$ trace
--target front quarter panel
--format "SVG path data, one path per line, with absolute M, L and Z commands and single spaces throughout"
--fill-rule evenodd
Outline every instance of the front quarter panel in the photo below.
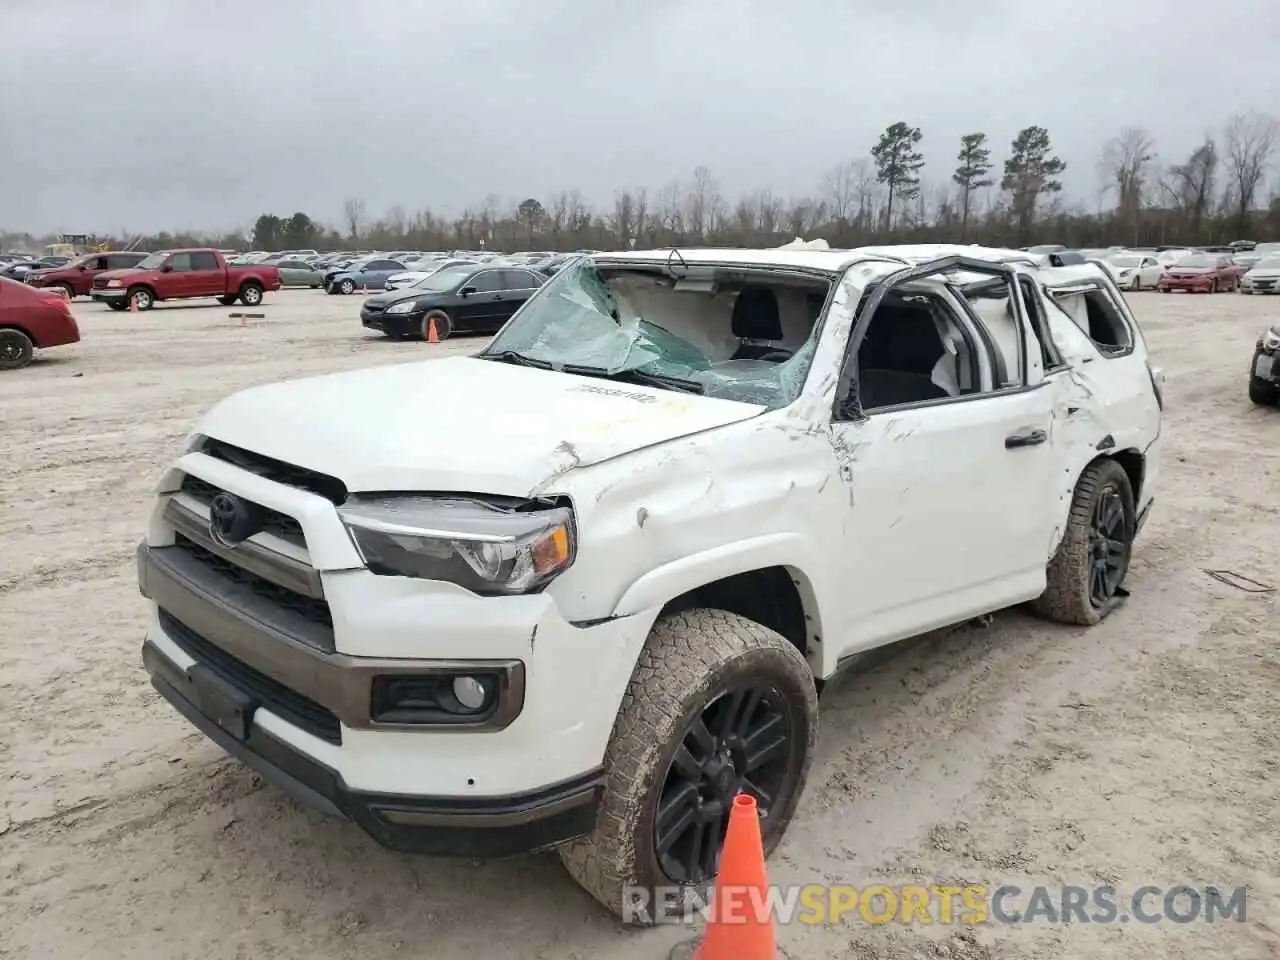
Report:
M 774 565 L 790 568 L 805 600 L 812 637 L 821 634 L 822 598 L 832 596 L 826 578 L 843 532 L 825 520 L 837 512 L 832 506 L 849 493 L 838 479 L 833 448 L 821 432 L 805 430 L 782 410 L 644 450 L 572 473 L 572 496 L 579 525 L 579 556 L 573 567 L 552 584 L 551 591 L 566 619 L 578 622 L 622 616 L 658 608 L 686 591 L 727 576 Z

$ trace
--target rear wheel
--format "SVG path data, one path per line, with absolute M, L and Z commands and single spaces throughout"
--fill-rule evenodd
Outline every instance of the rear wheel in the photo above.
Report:
M 1134 496 L 1128 476 L 1119 463 L 1109 457 L 1090 463 L 1077 482 L 1065 533 L 1047 569 L 1047 590 L 1031 606 L 1043 618 L 1067 624 L 1094 625 L 1115 609 L 1123 595 L 1121 588 L 1128 569 L 1136 526 Z
M 14 329 L 2 329 L 0 333 L 0 370 L 13 370 L 23 368 L 31 362 L 34 352 L 34 344 L 28 335 L 22 331 Z

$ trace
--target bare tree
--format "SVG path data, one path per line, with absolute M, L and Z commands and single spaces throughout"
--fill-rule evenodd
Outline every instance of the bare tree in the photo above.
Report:
M 615 196 L 614 208 L 610 228 L 616 239 L 621 249 L 626 249 L 636 233 L 635 218 L 635 200 L 630 190 L 621 190 Z
M 360 198 L 347 198 L 343 204 L 343 216 L 353 243 L 359 241 L 366 214 L 366 202 Z
M 565 225 L 570 234 L 570 242 L 576 245 L 580 243 L 580 235 L 589 227 L 590 217 L 580 190 L 574 189 L 567 192 L 565 199 Z
M 779 224 L 782 218 L 782 202 L 767 188 L 759 191 L 756 197 L 757 223 L 759 230 L 767 240 L 771 238 L 778 232 Z
M 745 194 L 739 199 L 732 216 L 732 225 L 739 241 L 745 243 L 755 230 L 757 218 L 757 210 L 754 197 Z
M 641 188 L 636 192 L 634 217 L 635 223 L 635 232 L 634 237 L 637 242 L 640 238 L 648 236 L 651 229 L 651 220 L 649 216 L 648 193 L 646 188 Z M 631 241 L 623 239 L 624 246 L 629 246 Z M 652 245 L 652 238 L 648 241 Z
M 1219 161 L 1217 145 L 1211 137 L 1206 136 L 1203 143 L 1195 148 L 1184 163 L 1173 167 L 1169 172 L 1171 188 L 1192 240 L 1199 238 L 1203 221 L 1210 213 Z
M 657 223 L 660 229 L 674 235 L 673 239 L 679 239 L 679 235 L 684 232 L 684 226 L 683 213 L 681 207 L 681 188 L 678 181 L 671 181 L 661 189 L 656 199 L 657 213 Z
M 821 190 L 833 218 L 836 222 L 847 222 L 853 212 L 857 197 L 858 170 L 856 161 L 850 160 L 837 165 L 823 175 Z
M 545 206 L 546 214 L 550 232 L 552 236 L 553 249 L 560 250 L 561 238 L 566 224 L 568 207 L 568 193 L 560 190 Z
M 1249 214 L 1273 151 L 1280 126 L 1275 117 L 1257 112 L 1245 114 L 1236 114 L 1229 119 L 1225 132 L 1225 146 L 1235 209 L 1235 226 L 1238 239 L 1243 237 L 1248 227 Z
M 688 192 L 686 207 L 690 231 L 699 239 L 705 239 L 708 232 L 713 214 L 717 212 L 716 207 L 723 202 L 719 194 L 719 188 L 708 167 L 700 166 L 695 168 Z
M 1142 127 L 1130 126 L 1124 128 L 1104 145 L 1099 161 L 1104 182 L 1116 191 L 1116 214 L 1132 227 L 1134 244 L 1140 242 L 1140 218 L 1147 187 L 1151 164 L 1156 157 L 1154 141 Z

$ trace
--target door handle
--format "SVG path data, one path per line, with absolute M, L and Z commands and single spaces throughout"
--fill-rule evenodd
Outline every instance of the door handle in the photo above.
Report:
M 1039 445 L 1045 443 L 1047 439 L 1046 431 L 1039 429 L 1035 429 L 1018 433 L 1011 434 L 1006 437 L 1005 444 L 1006 449 L 1014 449 Z

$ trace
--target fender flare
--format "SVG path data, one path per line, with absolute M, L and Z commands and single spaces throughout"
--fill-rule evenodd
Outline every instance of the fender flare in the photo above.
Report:
M 816 569 L 810 561 L 813 553 L 811 545 L 804 537 L 794 533 L 777 533 L 724 544 L 670 561 L 644 574 L 631 583 L 614 606 L 611 617 L 623 617 L 662 607 L 671 600 L 701 586 L 735 575 L 779 565 L 793 571 L 800 582 L 801 601 L 810 620 L 810 631 L 821 636 L 822 622 L 816 594 L 806 571 Z

